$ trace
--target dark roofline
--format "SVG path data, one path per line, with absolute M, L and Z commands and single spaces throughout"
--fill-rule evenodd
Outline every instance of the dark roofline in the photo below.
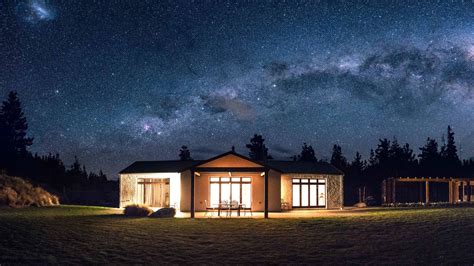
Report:
M 293 173 L 319 173 L 317 172 L 307 172 L 299 170 L 294 170 L 285 169 L 285 165 L 278 165 L 279 161 L 280 162 L 285 163 L 291 163 L 294 161 L 274 160 L 269 160 L 268 163 L 263 161 L 257 161 L 232 150 L 205 160 L 186 161 L 174 160 L 146 161 L 135 161 L 130 165 L 119 172 L 119 174 L 137 174 L 157 172 L 183 172 L 190 169 L 194 168 L 199 171 L 198 167 L 207 163 L 218 159 L 228 155 L 233 155 L 245 160 L 252 162 L 263 167 L 256 167 L 255 169 L 259 168 L 271 169 L 280 173 L 290 174 Z M 144 171 L 140 169 L 140 165 L 147 164 L 155 164 L 159 163 L 166 164 L 167 162 L 175 165 L 172 171 Z M 323 164 L 332 169 L 324 174 L 335 175 L 345 175 L 342 171 L 331 164 L 326 162 L 313 162 L 316 164 Z M 277 165 L 271 165 L 274 161 Z M 215 169 L 219 169 L 219 167 L 212 167 Z M 226 169 L 224 166 L 222 169 Z M 243 168 L 249 168 L 248 166 Z M 163 166 L 165 169 L 167 168 Z
M 141 174 L 141 172 L 131 172 L 126 170 L 137 164 L 144 163 L 153 163 L 158 161 L 153 161 L 147 160 L 145 161 L 136 161 L 131 164 L 125 168 L 120 171 L 119 174 L 123 174 L 124 173 L 129 174 L 138 173 L 136 174 Z M 188 163 L 195 162 L 193 163 L 198 164 L 203 161 L 201 160 L 186 161 L 176 160 L 159 160 L 159 162 L 190 162 Z M 190 168 L 189 166 L 185 166 L 187 167 L 180 168 L 177 170 L 175 171 L 179 172 L 182 172 Z

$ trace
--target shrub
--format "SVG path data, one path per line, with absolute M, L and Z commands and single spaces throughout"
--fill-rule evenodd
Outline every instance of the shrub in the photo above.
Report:
M 59 200 L 57 196 L 51 194 L 47 191 L 40 187 L 35 187 L 29 182 L 21 178 L 17 177 L 13 177 L 5 175 L 0 175 L 0 206 L 20 207 L 33 206 L 38 206 L 36 207 L 59 205 Z
M 146 217 L 150 215 L 153 211 L 152 209 L 145 205 L 137 204 L 132 204 L 134 205 L 129 205 L 125 207 L 124 211 L 124 215 L 130 217 Z

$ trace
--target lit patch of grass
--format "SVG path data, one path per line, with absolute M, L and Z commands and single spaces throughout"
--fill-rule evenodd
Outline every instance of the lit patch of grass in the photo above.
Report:
M 474 254 L 471 248 L 474 232 L 474 208 L 424 209 L 379 209 L 359 214 L 300 219 L 169 219 L 125 218 L 118 209 L 87 207 L 63 206 L 59 207 L 12 209 L 0 209 L 0 262 L 41 263 L 230 263 L 358 263 L 405 263 L 423 263 L 436 264 L 447 263 L 470 264 L 474 263 Z

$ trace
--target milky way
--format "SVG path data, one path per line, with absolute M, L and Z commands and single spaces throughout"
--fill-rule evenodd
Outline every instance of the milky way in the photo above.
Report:
M 151 1 L 139 3 L 135 1 L 35 1 L 15 2 L 1 7 L 0 72 L 0 93 L 5 96 L 9 90 L 17 90 L 22 100 L 30 126 L 30 134 L 36 138 L 32 150 L 39 153 L 59 152 L 68 163 L 75 154 L 92 170 L 103 169 L 113 178 L 121 168 L 136 160 L 174 159 L 181 145 L 189 145 L 194 158 L 205 158 L 228 150 L 234 144 L 239 152 L 246 153 L 245 144 L 254 132 L 263 134 L 274 157 L 284 159 L 298 153 L 303 142 L 312 144 L 319 158 L 328 158 L 333 143 L 340 144 L 349 159 L 358 151 L 365 155 L 376 145 L 378 138 L 397 138 L 399 142 L 409 142 L 417 150 L 429 136 L 440 140 L 448 124 L 454 128 L 462 159 L 474 155 L 474 4 L 464 2 L 434 3 L 410 1 L 358 1 L 354 3 L 332 1 L 250 2 L 225 2 Z

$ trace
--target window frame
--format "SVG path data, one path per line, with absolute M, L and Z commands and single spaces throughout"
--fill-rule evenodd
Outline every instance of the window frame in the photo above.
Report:
M 209 179 L 209 194 L 208 196 L 209 200 L 209 204 L 212 204 L 211 199 L 211 185 L 214 184 L 219 184 L 219 203 L 223 203 L 222 196 L 222 184 L 229 184 L 230 188 L 230 198 L 232 198 L 232 184 L 239 184 L 239 204 L 242 204 L 242 189 L 243 184 L 250 184 L 250 198 L 252 198 L 252 177 L 248 176 L 232 177 L 224 177 L 210 176 Z M 240 180 L 234 180 L 238 178 Z M 250 206 L 246 208 L 251 208 L 251 206 Z M 226 181 L 221 181 L 224 179 Z M 218 178 L 218 180 L 215 179 Z
M 292 196 L 296 184 L 299 189 L 299 206 L 294 206 L 294 204 L 292 201 L 292 208 L 326 208 L 327 202 L 327 183 L 325 179 L 311 178 L 305 177 L 307 178 L 292 178 Z M 308 197 L 307 201 L 309 206 L 302 206 L 303 198 L 302 199 L 303 191 L 303 185 L 307 185 L 307 193 Z M 324 201 L 324 205 L 319 205 L 319 192 L 320 194 L 319 187 L 320 185 L 324 186 L 324 193 L 325 197 Z M 311 195 L 312 197 L 311 188 L 313 185 L 316 190 L 316 205 L 311 205 Z M 293 195 L 292 198 L 293 200 Z

